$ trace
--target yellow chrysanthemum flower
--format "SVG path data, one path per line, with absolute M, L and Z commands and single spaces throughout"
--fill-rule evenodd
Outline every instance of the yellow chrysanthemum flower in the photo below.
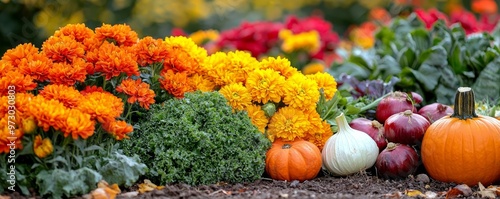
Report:
M 289 53 L 298 51 L 302 50 L 307 52 L 311 54 L 315 53 L 319 50 L 321 45 L 320 40 L 320 36 L 318 32 L 314 30 L 309 31 L 295 34 L 290 30 L 284 29 L 279 32 L 279 37 L 283 42 L 281 48 L 284 52 Z
M 230 105 L 231 105 L 233 109 L 238 110 L 243 110 L 252 103 L 252 101 L 251 103 L 252 98 L 247 88 L 240 83 L 234 83 L 222 87 L 219 91 L 227 100 L 229 104 Z
M 281 138 L 285 140 L 293 140 L 296 138 L 305 136 L 311 127 L 308 117 L 304 112 L 298 109 L 291 107 L 287 106 L 279 109 L 271 118 L 268 127 L 268 135 L 269 139 L 273 141 L 276 138 Z
M 280 102 L 283 95 L 283 88 L 286 81 L 284 76 L 282 76 L 277 72 L 271 69 L 267 69 L 265 70 L 256 70 L 250 73 L 246 81 L 245 85 L 248 89 L 252 97 L 253 101 L 261 103 L 267 103 L 268 101 L 272 101 L 277 103 Z
M 163 71 L 172 70 L 176 72 L 182 72 L 186 71 L 188 75 L 192 74 L 197 73 L 201 70 L 201 65 L 207 57 L 207 51 L 203 48 L 197 45 L 194 41 L 189 38 L 182 36 L 171 36 L 165 38 L 165 43 L 167 47 L 168 54 L 164 61 L 164 66 Z
M 35 136 L 35 140 L 33 142 L 33 150 L 36 156 L 40 158 L 44 158 L 53 153 L 53 146 L 51 140 L 48 138 L 46 138 L 42 139 L 40 135 L 36 135 L 38 136 Z
M 323 63 L 319 62 L 313 62 L 308 64 L 302 69 L 302 73 L 306 75 L 315 74 L 315 73 L 324 72 L 326 68 L 326 67 Z
M 239 82 L 244 83 L 248 76 L 250 72 L 251 72 L 259 68 L 259 62 L 256 58 L 252 57 L 250 53 L 243 51 L 235 51 L 226 53 L 222 52 L 218 52 L 210 55 L 204 64 L 204 69 L 217 85 L 221 86 Z
M 324 121 L 320 124 L 322 124 L 322 127 L 316 131 L 313 131 L 316 133 L 309 133 L 304 136 L 304 139 L 310 142 L 315 144 L 321 151 L 326 142 L 333 134 L 332 130 L 331 129 L 331 125 L 329 124 L 325 121 Z
M 293 67 L 290 62 L 287 58 L 283 58 L 279 56 L 277 58 L 273 57 L 268 57 L 264 59 L 260 62 L 260 69 L 272 69 L 278 72 L 283 76 L 286 78 L 288 78 L 298 73 L 298 72 L 297 68 Z
M 201 30 L 194 32 L 189 35 L 189 38 L 193 40 L 197 45 L 201 46 L 208 42 L 216 40 L 219 38 L 219 32 L 216 30 Z
M 198 90 L 206 92 L 214 90 L 216 86 L 214 82 L 208 77 L 204 75 L 198 74 L 194 74 L 191 76 L 187 78 L 189 79 L 188 83 L 192 88 L 192 90 Z
M 307 112 L 312 111 L 316 109 L 316 104 L 319 100 L 320 94 L 317 83 L 313 80 L 309 79 L 302 74 L 297 74 L 287 79 L 285 84 L 283 88 L 284 95 L 283 102 L 289 106 L 303 110 Z
M 266 128 L 269 121 L 269 120 L 266 116 L 264 111 L 262 110 L 261 106 L 252 104 L 246 107 L 246 109 L 247 113 L 251 120 L 252 124 L 258 128 L 260 132 L 265 133 Z
M 325 96 L 327 100 L 332 99 L 337 91 L 337 83 L 334 77 L 330 74 L 326 72 L 321 72 L 323 73 L 317 73 L 310 75 L 306 75 L 307 78 L 310 79 L 314 80 L 317 84 L 319 88 L 323 88 Z
M 30 134 L 34 132 L 35 131 L 37 127 L 36 122 L 33 116 L 30 116 L 30 117 L 22 119 L 21 126 L 22 131 L 26 134 Z

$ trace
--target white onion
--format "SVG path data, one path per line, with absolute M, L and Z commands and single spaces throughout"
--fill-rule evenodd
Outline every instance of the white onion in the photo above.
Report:
M 333 175 L 344 176 L 363 171 L 371 167 L 375 164 L 377 157 L 379 153 L 379 149 L 376 143 L 368 134 L 351 128 L 348 123 L 343 113 L 341 113 L 336 119 L 339 131 L 336 133 L 327 140 L 323 148 L 322 153 L 323 167 L 329 171 Z

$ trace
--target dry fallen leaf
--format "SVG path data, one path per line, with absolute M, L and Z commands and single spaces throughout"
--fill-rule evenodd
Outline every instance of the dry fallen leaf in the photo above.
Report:
M 139 193 L 143 193 L 155 190 L 159 190 L 164 188 L 164 186 L 158 186 L 150 181 L 151 180 L 146 179 L 145 178 L 144 183 L 139 184 Z
M 405 195 L 412 197 L 422 196 L 426 196 L 420 191 L 418 190 L 408 189 L 410 190 L 405 190 Z
M 489 189 L 495 190 L 497 196 L 500 196 L 500 187 L 499 187 L 495 185 L 491 185 L 486 188 Z
M 97 185 L 98 187 L 89 194 L 84 195 L 83 197 L 87 199 L 115 199 L 116 197 L 121 191 L 118 186 L 117 184 L 109 185 L 106 181 L 102 180 Z
M 472 191 L 470 187 L 465 184 L 459 184 L 461 185 L 457 185 L 453 188 L 449 190 L 446 194 L 446 198 L 448 199 L 452 198 L 456 198 L 460 196 L 468 197 L 468 196 L 472 195 Z
M 479 186 L 480 191 L 479 189 L 478 193 L 482 196 L 480 197 L 487 198 L 496 198 L 496 188 L 488 189 L 484 187 L 480 181 L 478 184 Z

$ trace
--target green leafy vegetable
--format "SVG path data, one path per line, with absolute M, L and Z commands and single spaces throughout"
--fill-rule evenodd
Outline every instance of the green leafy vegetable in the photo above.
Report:
M 124 152 L 129 155 L 136 154 L 145 160 L 148 169 L 145 176 L 158 184 L 181 182 L 193 185 L 214 183 L 222 181 L 229 182 L 237 182 L 254 181 L 262 176 L 265 166 L 265 154 L 270 145 L 269 141 L 251 122 L 246 112 L 233 111 L 223 96 L 217 92 L 202 92 L 198 91 L 193 93 L 187 93 L 183 99 L 174 99 L 168 100 L 162 105 L 152 105 L 146 120 L 140 123 L 138 129 L 132 133 L 131 138 L 123 143 Z

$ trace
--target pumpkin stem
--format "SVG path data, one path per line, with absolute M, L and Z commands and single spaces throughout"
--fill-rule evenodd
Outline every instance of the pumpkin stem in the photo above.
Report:
M 473 90 L 469 87 L 459 87 L 457 90 L 455 97 L 454 112 L 451 116 L 457 118 L 462 119 L 464 120 L 473 118 L 478 117 L 476 113 L 475 112 L 475 107 L 474 94 Z
M 282 147 L 282 149 L 288 149 L 292 147 L 292 145 L 287 143 L 288 144 L 284 144 Z

